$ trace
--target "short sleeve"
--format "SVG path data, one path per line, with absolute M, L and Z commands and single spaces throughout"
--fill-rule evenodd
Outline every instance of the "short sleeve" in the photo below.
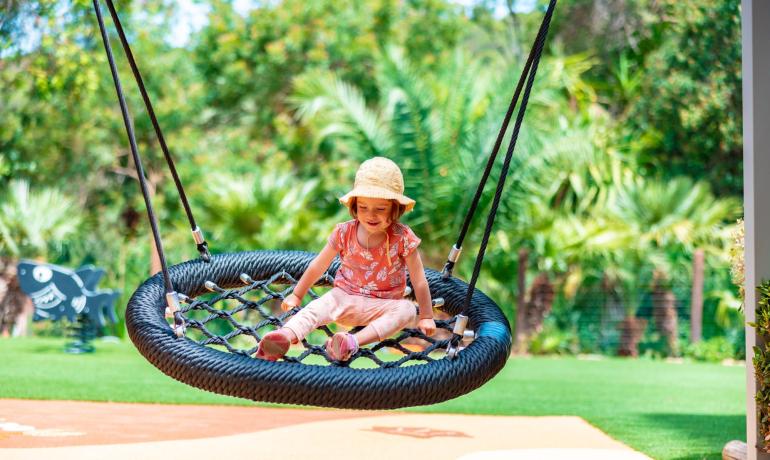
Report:
M 404 226 L 402 235 L 403 235 L 401 243 L 400 256 L 405 258 L 415 251 L 415 249 L 420 245 L 421 239 L 415 235 L 413 231 L 408 226 Z
M 338 253 L 342 252 L 344 246 L 343 242 L 345 237 L 345 223 L 341 223 L 336 225 L 334 229 L 328 238 L 328 242 Z

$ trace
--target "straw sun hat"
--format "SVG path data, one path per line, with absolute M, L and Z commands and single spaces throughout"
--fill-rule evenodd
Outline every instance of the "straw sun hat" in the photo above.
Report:
M 408 212 L 416 205 L 414 200 L 403 195 L 404 189 L 403 177 L 400 168 L 392 161 L 383 157 L 373 157 L 360 165 L 355 177 L 354 188 L 340 199 L 341 203 L 349 208 L 352 198 L 357 197 L 392 199 L 405 206 Z

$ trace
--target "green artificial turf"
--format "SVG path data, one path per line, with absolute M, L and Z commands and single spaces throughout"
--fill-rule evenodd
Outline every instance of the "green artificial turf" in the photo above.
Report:
M 745 369 L 741 366 L 695 363 L 677 364 L 651 360 L 554 358 L 513 358 L 498 376 L 481 388 L 467 395 L 441 404 L 410 409 L 414 411 L 504 415 L 577 415 L 616 439 L 657 459 L 683 459 L 720 458 L 723 445 L 731 439 L 745 440 Z M 225 404 L 252 405 L 250 401 L 216 395 L 189 387 L 166 376 L 146 362 L 129 342 L 109 343 L 96 340 L 97 351 L 93 354 L 71 355 L 63 353 L 64 340 L 35 338 L 31 339 L 0 339 L 0 398 L 52 399 L 191 404 Z M 554 447 L 560 446 L 556 437 Z

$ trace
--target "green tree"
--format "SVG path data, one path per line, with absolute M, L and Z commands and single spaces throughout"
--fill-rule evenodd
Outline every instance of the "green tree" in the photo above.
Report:
M 470 201 L 469 191 L 474 189 L 484 157 L 478 154 L 494 141 L 494 124 L 499 124 L 499 114 L 488 112 L 493 84 L 479 64 L 458 51 L 433 78 L 420 72 L 396 49 L 390 49 L 380 60 L 377 77 L 381 98 L 378 104 L 369 107 L 359 89 L 343 81 L 336 75 L 326 72 L 308 73 L 297 79 L 293 99 L 300 117 L 312 136 L 316 151 L 327 151 L 331 160 L 348 162 L 352 172 L 356 163 L 375 155 L 390 157 L 399 164 L 406 178 L 406 193 L 419 203 L 407 219 L 425 239 L 429 258 L 438 266 L 460 225 L 464 209 Z
M 20 257 L 49 259 L 61 253 L 63 243 L 75 234 L 80 222 L 80 214 L 74 201 L 61 195 L 60 191 L 53 189 L 43 189 L 31 192 L 29 183 L 22 181 L 12 181 L 2 195 L 0 207 L 0 333 L 5 334 L 9 332 L 17 318 L 23 312 L 26 297 L 21 290 L 16 275 L 16 267 Z
M 323 217 L 315 201 L 322 192 L 318 188 L 319 181 L 299 178 L 287 170 L 274 167 L 270 169 L 256 169 L 248 176 L 236 177 L 225 172 L 212 174 L 208 181 L 211 192 L 208 196 L 199 198 L 197 205 L 203 211 L 202 218 L 208 225 L 209 231 L 218 251 L 229 251 L 259 249 L 294 249 L 311 250 L 322 246 L 333 225 L 333 221 Z
M 0 48 L 0 185 L 12 178 L 25 178 L 39 186 L 53 187 L 76 199 L 83 212 L 83 233 L 68 237 L 66 261 L 89 262 L 102 266 L 123 290 L 124 301 L 138 282 L 147 276 L 149 262 L 148 227 L 143 222 L 144 210 L 114 89 L 91 2 L 80 0 L 25 3 L 16 18 L 34 26 L 24 45 Z M 115 2 L 168 142 L 180 165 L 209 148 L 213 142 L 202 142 L 206 132 L 195 128 L 195 123 L 203 123 L 206 115 L 200 104 L 205 87 L 201 84 L 187 50 L 172 48 L 166 41 L 172 10 L 169 3 L 160 0 L 137 3 L 127 1 Z M 162 228 L 170 228 L 180 218 L 181 208 L 165 169 L 154 133 L 144 110 L 104 3 L 102 9 L 117 61 L 151 188 L 158 191 L 155 200 Z M 198 179 L 203 173 L 197 171 L 193 178 Z M 187 172 L 194 168 L 179 167 Z
M 440 266 L 463 218 L 496 135 L 509 99 L 498 94 L 510 94 L 516 82 L 516 64 L 493 52 L 475 59 L 458 50 L 431 75 L 423 75 L 396 50 L 390 50 L 377 68 L 382 98 L 378 105 L 369 106 L 357 88 L 328 73 L 311 72 L 297 79 L 293 99 L 318 151 L 329 150 L 331 159 L 352 158 L 360 160 L 376 154 L 393 158 L 401 165 L 406 177 L 407 194 L 417 199 L 418 207 L 408 221 L 423 238 L 430 265 Z M 546 57 L 520 138 L 506 197 L 498 216 L 496 237 L 489 249 L 482 283 L 503 304 L 510 305 L 516 288 L 511 279 L 516 263 L 511 254 L 521 247 L 532 248 L 539 273 L 565 273 L 589 238 L 598 239 L 602 229 L 574 216 L 602 199 L 601 188 L 612 171 L 595 139 L 606 136 L 607 126 L 594 119 L 607 120 L 580 76 L 592 63 L 582 56 Z M 481 226 L 494 186 L 488 185 L 473 227 Z M 481 232 L 472 231 L 465 243 L 467 253 L 475 252 Z M 467 257 L 457 273 L 467 272 L 473 260 Z M 579 235 L 560 230 L 583 225 L 583 232 Z M 491 180 L 499 175 L 500 159 Z M 546 277 L 546 289 L 553 282 Z
M 367 101 L 377 100 L 378 90 L 374 77 L 375 54 L 388 45 L 402 46 L 409 57 L 429 65 L 438 61 L 441 54 L 452 47 L 461 35 L 464 20 L 457 8 L 442 0 L 425 0 L 398 2 L 393 0 L 353 1 L 302 1 L 264 2 L 243 17 L 235 11 L 229 2 L 218 0 L 213 2 L 209 23 L 196 40 L 196 64 L 208 87 L 207 105 L 217 109 L 212 123 L 226 124 L 239 123 L 250 127 L 253 134 L 268 136 L 275 132 L 274 120 L 286 112 L 285 97 L 292 92 L 292 77 L 314 69 L 332 70 L 342 78 L 359 88 Z M 431 30 L 431 34 L 423 34 L 422 30 Z
M 686 2 L 664 1 L 661 16 L 665 23 L 659 46 L 644 59 L 645 71 L 638 97 L 632 103 L 625 122 L 628 126 L 626 142 L 641 154 L 639 161 L 651 171 L 660 171 L 668 177 L 683 175 L 709 180 L 717 194 L 741 195 L 742 186 L 742 133 L 740 4 L 739 0 L 721 1 L 712 0 L 704 2 Z
M 694 250 L 699 248 L 720 259 L 724 265 L 730 233 L 725 224 L 735 219 L 740 211 L 740 202 L 731 198 L 718 198 L 713 195 L 707 183 L 693 181 L 685 176 L 669 180 L 644 179 L 637 177 L 626 179 L 617 183 L 607 207 L 608 219 L 618 228 L 627 233 L 633 243 L 626 252 L 626 256 L 618 258 L 611 256 L 608 271 L 618 275 L 610 277 L 625 284 L 627 308 L 626 325 L 631 329 L 642 292 L 652 290 L 655 303 L 656 325 L 664 338 L 669 353 L 677 354 L 677 333 L 676 308 L 670 286 L 670 279 L 675 276 L 690 279 L 689 267 Z M 634 350 L 629 343 L 621 343 L 621 350 Z M 623 337 L 630 337 L 630 331 Z

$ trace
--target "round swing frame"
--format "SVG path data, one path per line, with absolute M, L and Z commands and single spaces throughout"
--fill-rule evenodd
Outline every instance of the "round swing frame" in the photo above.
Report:
M 288 251 L 257 251 L 211 256 L 203 233 L 197 225 L 112 0 L 105 0 L 175 184 L 201 258 L 168 267 L 131 121 L 98 0 L 92 0 L 119 103 L 162 271 L 144 282 L 130 299 L 125 316 L 130 338 L 145 358 L 169 376 L 192 386 L 217 393 L 261 401 L 360 409 L 385 409 L 438 403 L 472 391 L 496 375 L 508 359 L 512 343 L 510 326 L 497 305 L 475 287 L 494 222 L 555 6 L 557 0 L 550 1 L 515 90 L 493 148 L 455 244 L 441 273 L 429 269 L 425 270 L 432 298 L 443 297 L 445 302 L 441 309 L 450 314 L 462 313 L 475 331 L 475 340 L 460 352 L 458 346 L 467 331 L 455 330 L 447 352 L 451 359 L 430 360 L 425 364 L 404 367 L 386 366 L 375 369 L 356 369 L 344 366 L 321 366 L 287 361 L 273 362 L 258 360 L 241 353 L 226 353 L 179 336 L 183 319 L 179 310 L 179 294 L 194 297 L 206 291 L 207 281 L 226 289 L 238 285 L 244 273 L 253 279 L 267 279 L 282 271 L 298 279 L 314 257 L 313 253 Z M 469 284 L 452 277 L 453 269 L 521 94 L 521 101 L 471 277 Z M 164 316 L 166 307 L 175 314 L 176 333 L 167 323 Z M 333 276 L 338 266 L 338 260 L 327 272 Z
M 512 341 L 510 327 L 500 308 L 481 291 L 475 289 L 470 307 L 464 310 L 470 325 L 476 332 L 476 338 L 453 359 L 438 359 L 422 364 L 392 368 L 358 369 L 347 367 L 264 361 L 203 346 L 188 338 L 178 338 L 164 317 L 166 299 L 162 275 L 158 274 L 144 282 L 130 299 L 126 315 L 126 323 L 130 337 L 143 356 L 164 373 L 186 384 L 216 393 L 259 401 L 353 409 L 389 409 L 438 403 L 472 391 L 485 383 L 502 369 L 510 354 Z M 255 279 L 265 279 L 282 270 L 298 279 L 315 256 L 311 253 L 296 251 L 254 251 L 213 256 L 209 263 L 193 260 L 169 267 L 170 277 L 178 292 L 192 298 L 207 292 L 205 281 L 212 281 L 224 288 L 243 286 L 240 276 L 244 272 Z M 442 310 L 453 315 L 462 311 L 468 285 L 456 278 L 442 277 L 440 273 L 427 268 L 426 273 L 432 297 L 443 297 L 445 302 Z M 332 276 L 340 264 L 336 260 L 329 271 Z

